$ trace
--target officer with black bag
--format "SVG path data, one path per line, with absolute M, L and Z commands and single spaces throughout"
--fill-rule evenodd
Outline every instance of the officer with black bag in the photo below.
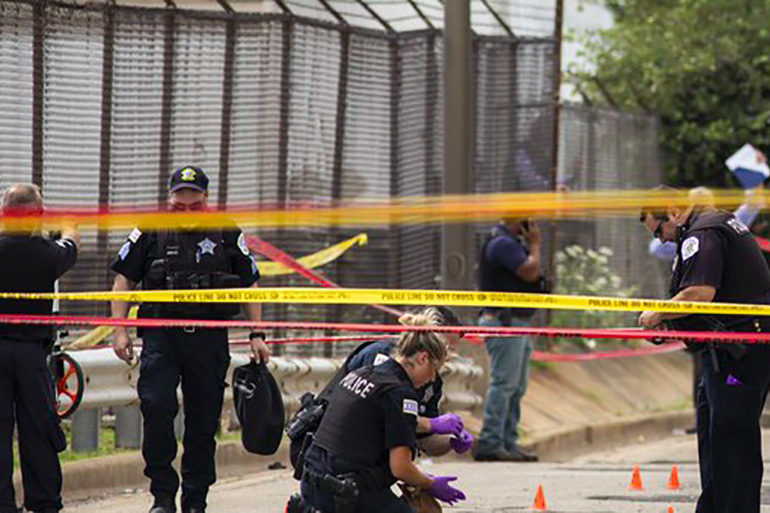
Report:
M 760 418 L 770 383 L 770 346 L 759 344 L 718 343 L 690 341 L 687 346 L 702 353 L 702 371 L 696 401 L 699 460 L 702 491 L 696 507 L 696 513 L 759 513 L 763 468 L 761 446 Z M 746 226 L 731 214 L 690 204 L 683 193 L 662 187 L 675 198 L 665 209 L 644 208 L 639 219 L 661 242 L 676 241 L 677 247 L 670 290 L 673 301 L 719 302 L 761 304 L 770 304 L 770 271 L 756 242 Z M 645 311 L 639 316 L 639 325 L 650 329 L 665 326 L 678 330 L 705 331 L 767 332 L 770 325 L 768 317 L 664 313 Z
M 173 422 L 178 410 L 176 391 L 181 379 L 185 418 L 181 472 L 182 482 L 181 510 L 185 513 L 205 512 L 208 489 L 215 481 L 215 437 L 222 408 L 226 372 L 230 361 L 227 330 L 223 328 L 212 329 L 159 327 L 137 330 L 143 340 L 138 385 L 144 432 L 142 451 L 145 462 L 145 475 L 151 479 L 150 490 L 154 498 L 151 513 L 171 513 L 176 510 L 175 499 L 179 486 L 179 477 L 172 466 L 177 450 Z M 250 255 L 243 233 L 236 227 L 224 229 L 199 229 L 192 223 L 186 229 L 145 232 L 134 229 L 120 250 L 112 268 L 116 273 L 113 291 L 129 291 L 141 282 L 144 289 L 199 289 L 255 287 L 259 274 L 256 262 Z M 208 177 L 198 167 L 184 167 L 173 172 L 169 181 L 169 210 L 177 212 L 199 212 L 207 209 Z M 239 305 L 227 303 L 142 303 L 138 317 L 147 318 L 228 319 L 238 313 Z M 133 360 L 133 347 L 126 328 L 117 328 L 114 349 L 117 356 L 129 363 Z M 267 361 L 269 353 L 261 331 L 249 334 L 253 356 L 260 361 Z M 261 305 L 254 303 L 242 304 L 247 320 L 260 321 Z M 113 317 L 126 318 L 129 304 L 115 300 L 112 304 Z
M 59 425 L 56 409 L 54 387 L 46 361 L 54 341 L 53 326 L 4 324 L 0 326 L 0 513 L 17 513 L 13 483 L 14 459 L 12 444 L 15 425 L 17 429 L 25 510 L 38 513 L 55 513 L 62 508 L 62 475 L 58 454 L 66 448 L 66 439 Z M 40 228 L 12 232 L 5 229 L 0 238 L 0 292 L 54 292 L 55 281 L 75 264 L 80 238 L 75 228 L 64 229 L 59 239 L 55 241 L 41 237 Z M 43 199 L 39 188 L 32 184 L 16 184 L 7 188 L 2 195 L 2 217 L 37 215 L 43 213 Z M 0 300 L 0 314 L 48 315 L 52 314 L 52 300 Z
M 301 500 L 296 496 L 291 498 L 287 508 L 290 513 L 317 511 L 324 513 L 405 513 L 414 511 L 405 501 L 392 493 L 390 488 L 398 480 L 427 492 L 433 497 L 451 504 L 465 499 L 464 494 L 449 484 L 455 476 L 431 477 L 422 473 L 412 462 L 416 441 L 416 431 L 419 408 L 417 388 L 434 379 L 447 355 L 446 345 L 433 332 L 403 332 L 389 360 L 377 365 L 365 366 L 349 373 L 335 385 L 328 397 L 327 410 L 305 456 L 301 487 Z M 418 315 L 411 325 L 429 326 L 429 319 Z

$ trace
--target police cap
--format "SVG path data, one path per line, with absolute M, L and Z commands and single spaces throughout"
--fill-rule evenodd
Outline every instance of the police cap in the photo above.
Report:
M 207 192 L 208 188 L 209 180 L 207 176 L 203 170 L 197 167 L 191 166 L 187 166 L 175 170 L 170 177 L 169 182 L 169 194 L 184 188 L 192 189 L 201 192 Z
M 253 453 L 265 455 L 271 455 L 276 452 L 280 444 L 284 428 L 285 414 L 281 393 L 277 383 L 263 362 L 257 363 L 253 360 L 248 364 L 234 368 L 232 382 L 235 410 L 241 426 L 241 436 L 243 445 L 246 450 Z

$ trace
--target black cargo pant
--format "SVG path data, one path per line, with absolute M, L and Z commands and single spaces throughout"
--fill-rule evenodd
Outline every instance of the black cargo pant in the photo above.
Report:
M 697 504 L 696 513 L 760 513 L 760 495 L 763 471 L 761 444 L 760 418 L 770 382 L 770 347 L 763 345 L 748 346 L 747 353 L 738 361 L 718 349 L 718 373 L 710 352 L 702 352 L 702 377 L 698 391 L 696 408 L 700 472 L 702 491 Z
M 300 485 L 302 498 L 305 504 L 314 508 L 323 513 L 340 513 L 335 511 L 333 492 L 320 484 L 316 479 L 312 479 L 310 475 L 321 476 L 328 474 L 336 475 L 342 466 L 345 471 L 349 471 L 350 463 L 339 458 L 336 458 L 317 446 L 311 445 L 306 455 L 305 466 L 306 471 L 303 475 Z M 390 487 L 384 487 L 368 490 L 359 490 L 359 496 L 354 509 L 355 513 L 414 513 L 413 509 L 391 491 Z
M 17 424 L 25 509 L 36 512 L 55 512 L 62 508 L 61 494 L 62 476 L 57 453 L 65 449 L 66 440 L 60 428 L 56 414 L 53 383 L 46 362 L 47 355 L 41 343 L 15 341 L 0 339 L 0 513 L 16 513 L 15 493 L 12 481 L 14 459 L 12 449 L 14 425 Z
M 215 481 L 215 437 L 222 408 L 226 371 L 230 361 L 226 329 L 208 329 L 189 331 L 182 329 L 147 329 L 142 332 L 143 343 L 138 390 L 143 418 L 144 434 L 142 452 L 145 462 L 145 474 L 151 481 L 150 490 L 155 499 L 173 501 L 179 487 L 179 477 L 172 466 L 177 450 L 173 422 L 178 411 L 177 388 L 181 381 L 184 410 L 183 454 L 181 463 L 182 485 L 182 510 L 187 511 L 191 508 L 205 508 L 208 489 Z

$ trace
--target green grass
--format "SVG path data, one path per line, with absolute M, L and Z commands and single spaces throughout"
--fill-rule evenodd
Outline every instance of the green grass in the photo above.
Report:
M 100 432 L 98 450 L 91 452 L 73 452 L 71 448 L 71 433 L 67 426 L 63 426 L 67 440 L 67 449 L 59 455 L 60 462 L 63 464 L 67 462 L 76 461 L 95 457 L 128 452 L 136 452 L 136 449 L 119 449 L 115 448 L 115 433 L 113 429 L 109 428 L 102 428 Z M 18 445 L 16 439 L 14 442 L 14 469 L 18 468 L 19 463 Z
M 100 432 L 99 445 L 97 451 L 87 452 L 73 452 L 71 448 L 71 433 L 68 425 L 64 424 L 63 427 L 67 440 L 67 449 L 59 455 L 60 462 L 64 464 L 68 462 L 77 461 L 96 457 L 105 456 L 122 453 L 139 452 L 138 449 L 124 449 L 115 447 L 115 432 L 113 428 L 103 427 Z M 216 438 L 218 442 L 240 441 L 240 432 L 231 432 L 227 433 L 218 433 Z M 14 469 L 18 469 L 19 464 L 18 443 L 14 440 L 13 448 L 14 452 Z

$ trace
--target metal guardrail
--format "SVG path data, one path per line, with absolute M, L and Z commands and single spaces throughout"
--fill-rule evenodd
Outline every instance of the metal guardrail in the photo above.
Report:
M 118 359 L 110 349 L 96 349 L 69 353 L 82 369 L 84 380 L 84 393 L 79 409 L 95 409 L 107 407 L 122 407 L 138 404 L 137 386 L 139 363 L 130 366 Z M 317 393 L 325 385 L 342 363 L 344 359 L 331 359 L 316 357 L 303 358 L 297 357 L 272 357 L 268 366 L 281 388 L 287 416 L 298 409 L 300 396 L 307 391 Z M 453 411 L 469 411 L 480 405 L 484 399 L 473 391 L 474 382 L 482 377 L 483 371 L 469 359 L 454 356 L 444 366 L 441 372 L 444 382 L 443 408 Z M 233 369 L 248 362 L 249 356 L 245 353 L 233 353 L 226 380 L 230 383 Z M 225 404 L 232 403 L 232 392 L 228 386 L 225 396 Z

